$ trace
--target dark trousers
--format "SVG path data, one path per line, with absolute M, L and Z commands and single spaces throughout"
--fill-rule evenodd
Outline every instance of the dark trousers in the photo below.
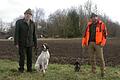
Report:
M 19 70 L 23 71 L 24 70 L 25 56 L 26 54 L 27 58 L 27 71 L 28 71 L 32 70 L 32 47 L 25 47 L 19 46 Z

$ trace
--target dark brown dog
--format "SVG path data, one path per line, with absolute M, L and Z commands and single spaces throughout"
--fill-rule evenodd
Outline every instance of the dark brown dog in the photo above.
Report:
M 76 61 L 74 65 L 75 67 L 74 68 L 75 72 L 79 72 L 81 66 L 79 62 L 80 61 Z

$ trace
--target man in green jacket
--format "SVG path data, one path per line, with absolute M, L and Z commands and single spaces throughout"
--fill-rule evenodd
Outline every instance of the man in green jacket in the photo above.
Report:
M 14 42 L 15 46 L 19 49 L 19 66 L 18 70 L 21 72 L 25 71 L 24 70 L 25 52 L 27 56 L 27 70 L 28 72 L 32 72 L 32 51 L 33 45 L 36 49 L 37 45 L 37 41 L 36 36 L 35 32 L 36 34 L 35 27 L 35 23 L 31 20 L 32 16 L 32 12 L 31 9 L 27 9 L 24 13 L 24 18 L 22 19 L 20 19 L 16 21 L 15 30 Z

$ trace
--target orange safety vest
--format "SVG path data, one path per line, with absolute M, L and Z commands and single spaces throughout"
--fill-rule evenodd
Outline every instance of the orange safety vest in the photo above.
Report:
M 104 46 L 106 42 L 107 30 L 105 24 L 100 20 L 99 19 L 96 27 L 96 35 L 95 40 L 96 38 L 96 44 L 103 46 Z M 82 46 L 88 46 L 89 37 L 90 35 L 90 31 L 89 33 L 90 26 L 92 23 L 90 20 L 87 25 L 87 27 L 83 38 L 82 39 Z

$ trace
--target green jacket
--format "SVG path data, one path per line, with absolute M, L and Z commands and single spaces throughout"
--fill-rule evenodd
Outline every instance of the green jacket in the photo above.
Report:
M 14 40 L 14 44 L 17 45 L 26 47 L 30 47 L 35 46 L 36 48 L 37 45 L 37 41 L 36 34 L 35 30 L 36 32 L 35 27 L 35 23 L 31 20 L 30 19 L 30 24 L 28 25 L 25 20 L 26 19 L 20 19 L 16 21 L 15 30 Z

